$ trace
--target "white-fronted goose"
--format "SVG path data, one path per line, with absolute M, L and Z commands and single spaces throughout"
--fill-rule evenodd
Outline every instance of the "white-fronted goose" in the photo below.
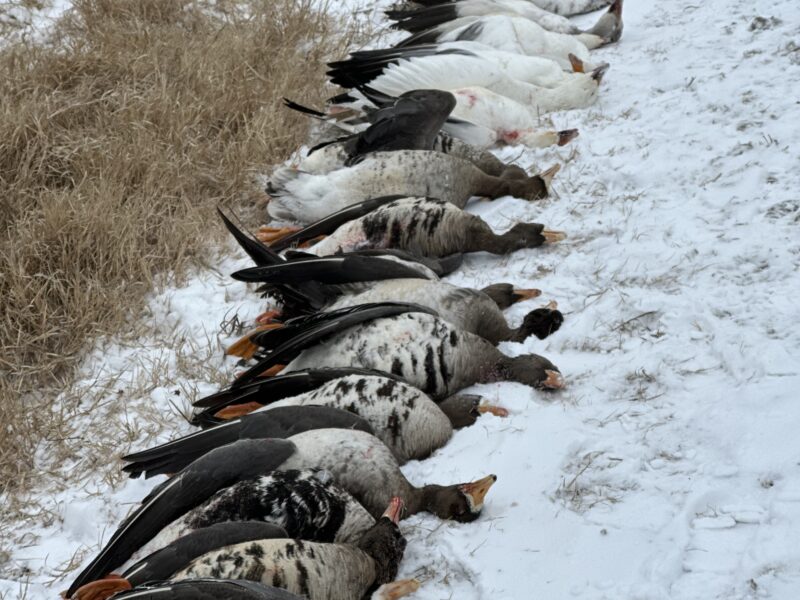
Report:
M 285 373 L 310 367 L 349 366 L 368 368 L 391 373 L 422 390 L 435 399 L 443 399 L 474 383 L 509 380 L 527 384 L 537 388 L 561 388 L 563 380 L 557 368 L 546 358 L 532 354 L 508 357 L 486 340 L 474 334 L 459 330 L 421 306 L 401 303 L 382 303 L 358 306 L 315 315 L 307 319 L 295 319 L 293 324 L 265 332 L 258 341 L 267 355 L 238 377 L 232 386 L 237 387 L 255 380 L 267 370 L 285 364 Z
M 323 544 L 298 540 L 269 540 L 239 544 L 211 552 L 196 559 L 171 578 L 175 580 L 205 577 L 243 578 L 270 584 L 301 595 L 311 600 L 352 600 L 366 598 L 382 584 L 402 585 L 394 581 L 407 544 L 397 525 L 403 508 L 402 499 L 393 498 L 377 522 L 356 545 Z M 405 583 L 407 594 L 417 589 L 418 583 L 412 580 Z

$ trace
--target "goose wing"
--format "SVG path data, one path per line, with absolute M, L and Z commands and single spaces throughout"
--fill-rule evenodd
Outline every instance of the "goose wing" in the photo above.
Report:
M 295 445 L 287 440 L 243 440 L 212 450 L 154 489 L 134 512 L 125 519 L 109 541 L 95 558 L 74 580 L 67 593 L 70 598 L 79 587 L 104 576 L 112 569 L 121 565 L 165 526 L 221 489 L 239 481 L 268 473 L 275 469 L 295 452 Z
M 343 224 L 367 214 L 377 208 L 394 201 L 406 197 L 401 195 L 390 195 L 370 199 L 350 205 L 343 209 L 313 223 L 300 230 L 274 242 L 269 247 L 274 251 L 280 251 L 320 236 L 332 233 Z
M 447 91 L 418 89 L 406 93 L 397 98 L 393 105 L 377 111 L 373 124 L 365 131 L 347 142 L 349 158 L 347 164 L 352 164 L 371 152 L 391 150 L 432 150 L 436 136 L 456 104 L 455 97 Z
M 424 272 L 410 264 L 378 256 L 365 256 L 348 254 L 316 257 L 312 259 L 296 260 L 277 265 L 249 268 L 233 273 L 232 277 L 238 281 L 293 284 L 305 281 L 312 281 L 327 285 L 339 285 L 387 279 L 408 278 L 428 278 Z
M 114 595 L 114 600 L 218 600 L 222 598 L 229 600 L 303 600 L 302 598 L 285 590 L 246 580 L 233 580 L 198 578 L 171 582 L 159 582 L 137 587 L 132 590 L 118 593 Z
M 196 558 L 212 551 L 231 545 L 263 539 L 287 538 L 288 534 L 282 527 L 260 521 L 228 521 L 214 524 L 191 532 L 129 567 L 122 575 L 133 586 L 141 585 L 148 582 L 165 580 Z
M 160 474 L 173 473 L 183 468 L 212 450 L 239 440 L 272 438 L 284 439 L 305 431 L 327 428 L 356 429 L 372 433 L 372 428 L 365 420 L 345 411 L 319 406 L 280 407 L 268 412 L 250 414 L 230 421 L 223 421 L 211 427 L 146 450 L 130 454 L 122 458 L 129 463 L 122 469 L 133 477 L 137 477 L 143 473 L 148 477 Z
M 435 315 L 437 313 L 431 309 L 410 303 L 391 303 L 387 302 L 359 305 L 318 315 L 305 326 L 301 323 L 297 323 L 289 330 L 294 336 L 286 340 L 284 328 L 271 330 L 277 334 L 271 339 L 263 340 L 274 350 L 252 367 L 239 376 L 231 387 L 239 387 L 250 382 L 270 367 L 277 364 L 287 364 L 305 349 L 332 335 L 364 322 L 380 318 L 390 317 L 408 312 L 422 312 Z M 273 345 L 278 340 L 280 345 Z

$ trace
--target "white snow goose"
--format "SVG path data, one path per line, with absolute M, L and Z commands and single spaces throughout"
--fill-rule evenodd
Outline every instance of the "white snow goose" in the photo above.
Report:
M 536 23 L 546 30 L 557 33 L 575 35 L 590 48 L 617 41 L 621 35 L 622 25 L 621 20 L 622 0 L 617 0 L 595 26 L 587 31 L 583 31 L 568 19 L 562 16 L 541 8 L 529 0 L 459 0 L 431 3 L 427 7 L 415 9 L 386 10 L 386 15 L 395 22 L 394 27 L 415 33 L 444 25 L 462 17 L 478 17 L 490 15 L 502 15 L 526 18 Z
M 369 128 L 336 140 L 315 146 L 295 168 L 309 173 L 322 174 L 358 161 L 361 157 L 371 152 L 398 150 L 433 150 L 436 138 L 455 105 L 455 99 L 449 92 L 429 89 L 415 89 L 391 99 L 386 105 L 365 115 L 369 120 Z M 287 107 L 324 119 L 326 115 L 287 100 Z
M 280 328 L 267 331 L 259 336 L 258 342 L 267 354 L 235 380 L 232 387 L 239 387 L 259 378 L 268 369 L 282 368 L 284 373 L 311 367 L 360 367 L 391 373 L 422 390 L 436 400 L 444 399 L 473 384 L 509 380 L 527 384 L 536 388 L 555 389 L 563 387 L 563 379 L 557 367 L 545 358 L 534 354 L 508 357 L 488 341 L 474 334 L 460 330 L 433 314 L 431 310 L 417 305 L 385 302 L 358 306 L 296 319 Z
M 610 5 L 613 0 L 530 0 L 530 3 L 544 10 L 554 14 L 567 17 L 591 12 L 602 9 Z M 462 0 L 413 0 L 413 4 L 424 6 L 434 6 Z
M 456 104 L 456 98 L 449 92 L 434 90 L 414 90 L 397 98 L 362 87 L 361 92 L 380 109 L 366 113 L 365 117 L 375 121 L 367 129 L 329 140 L 312 147 L 306 155 L 292 160 L 292 166 L 298 170 L 313 174 L 324 174 L 356 162 L 367 153 L 382 150 L 433 150 L 468 160 L 487 174 L 494 176 L 508 176 L 512 172 L 521 173 L 520 167 L 505 164 L 492 154 L 482 149 L 512 136 L 506 134 L 511 126 L 500 111 L 485 123 L 449 117 L 439 123 L 442 129 L 431 136 L 426 132 L 426 121 L 413 119 L 408 111 L 396 112 L 397 106 L 405 96 L 421 93 L 446 95 L 449 102 L 448 114 Z M 538 120 L 538 114 L 536 119 L 526 121 L 525 127 L 532 130 L 526 138 L 519 132 L 512 143 L 524 143 L 532 148 L 556 144 L 564 145 L 577 136 L 577 130 L 551 131 L 531 128 L 531 123 Z M 291 102 L 286 105 L 320 119 L 328 119 L 324 113 Z M 436 111 L 435 107 L 427 110 L 424 103 L 418 102 L 412 105 L 415 109 Z M 481 115 L 477 111 L 473 111 L 477 118 Z M 526 110 L 524 114 L 529 117 L 530 113 Z
M 348 60 L 332 62 L 328 75 L 333 83 L 350 89 L 364 86 L 394 96 L 419 88 L 451 90 L 467 87 L 481 87 L 529 106 L 536 114 L 591 106 L 597 96 L 598 88 L 607 67 L 601 66 L 589 73 L 563 73 L 554 61 L 524 55 L 508 58 L 509 52 L 500 53 L 504 60 L 500 60 L 495 50 L 485 49 L 481 46 L 468 50 L 461 47 L 450 49 L 439 49 L 436 44 L 354 52 Z M 457 108 L 453 114 L 459 116 Z
M 278 220 L 306 224 L 316 221 L 363 200 L 392 195 L 436 197 L 462 208 L 472 196 L 482 196 L 493 199 L 508 195 L 530 200 L 548 196 L 550 182 L 556 171 L 551 170 L 529 178 L 510 179 L 489 176 L 469 161 L 434 151 L 403 151 L 377 152 L 368 155 L 360 162 L 348 168 L 339 169 L 323 175 L 312 175 L 287 167 L 280 168 L 273 175 L 267 187 L 267 192 L 271 198 L 268 207 L 269 217 Z
M 588 47 L 576 36 L 566 35 L 547 31 L 532 21 L 518 17 L 499 15 L 488 15 L 481 17 L 464 17 L 438 27 L 411 36 L 398 44 L 397 48 L 409 47 L 453 41 L 468 41 L 477 42 L 496 49 L 519 54 L 544 57 L 556 61 L 564 71 L 573 71 L 576 64 L 581 64 L 586 71 L 591 71 L 603 65 L 593 63 Z M 579 59 L 578 63 L 572 57 Z

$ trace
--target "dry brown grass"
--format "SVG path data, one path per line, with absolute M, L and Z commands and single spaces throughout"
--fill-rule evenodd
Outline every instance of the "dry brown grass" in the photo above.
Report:
M 282 160 L 305 138 L 306 121 L 279 106 L 284 94 L 316 105 L 324 98 L 324 62 L 345 52 L 352 33 L 311 7 L 309 0 L 272 0 L 215 3 L 213 11 L 196 3 L 174 0 L 76 0 L 74 11 L 62 20 L 47 43 L 20 41 L 0 49 L 0 297 L 4 308 L 0 323 L 0 493 L 11 491 L 28 477 L 33 450 L 42 439 L 58 443 L 62 419 L 49 408 L 58 392 L 69 387 L 76 362 L 92 338 L 130 326 L 161 272 L 180 271 L 203 260 L 209 245 L 223 236 L 212 209 L 217 205 L 255 206 L 260 198 L 250 179 L 253 168 Z

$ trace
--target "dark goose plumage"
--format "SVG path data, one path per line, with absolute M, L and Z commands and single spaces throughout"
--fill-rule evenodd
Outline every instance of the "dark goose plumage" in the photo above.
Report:
M 297 540 L 268 540 L 239 544 L 211 552 L 198 558 L 174 575 L 174 579 L 205 577 L 243 578 L 271 584 L 302 595 L 312 600 L 351 600 L 364 598 L 380 585 L 391 582 L 395 577 L 407 543 L 397 527 L 403 502 L 396 497 L 375 525 L 363 535 L 356 545 L 322 544 Z
M 240 441 L 205 454 L 175 476 L 156 487 L 142 502 L 141 506 L 124 520 L 108 542 L 91 563 L 81 571 L 68 590 L 67 596 L 71 596 L 81 586 L 102 577 L 126 561 L 164 526 L 197 505 L 217 491 L 242 480 L 270 473 L 294 453 L 294 444 L 286 440 L 268 439 L 255 441 L 251 440 Z
M 283 589 L 246 580 L 228 580 L 216 578 L 196 578 L 179 581 L 161 582 L 139 587 L 135 589 L 118 593 L 114 596 L 114 600 L 266 600 L 302 600 L 304 599 Z
M 146 470 L 150 475 L 174 473 L 175 458 L 180 455 L 181 468 L 204 455 L 208 450 L 242 439 L 275 438 L 283 439 L 304 431 L 323 428 L 337 428 L 356 429 L 372 433 L 372 428 L 366 420 L 347 411 L 323 406 L 287 407 L 270 415 L 253 415 L 245 421 L 230 421 L 223 426 L 215 427 L 211 430 L 191 434 L 176 441 L 168 442 L 156 448 L 126 455 L 123 459 L 132 463 L 122 469 L 132 477 L 136 477 Z M 170 464 L 170 469 L 165 467 L 165 459 Z

